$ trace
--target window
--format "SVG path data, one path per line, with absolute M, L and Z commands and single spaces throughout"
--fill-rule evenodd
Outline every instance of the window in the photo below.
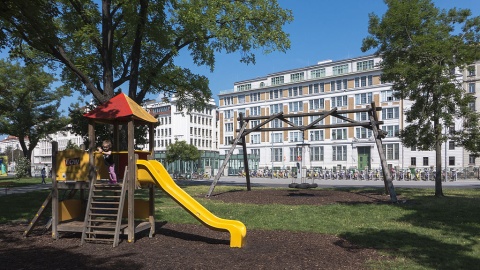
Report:
M 260 122 L 259 120 L 251 120 L 250 123 L 250 127 L 253 128 L 261 123 Z
M 399 117 L 399 109 L 398 107 L 395 107 L 391 108 L 383 108 L 382 111 L 382 117 L 384 120 L 389 119 L 398 119 Z
M 309 87 L 309 94 L 313 94 L 317 93 L 324 92 L 324 85 L 323 83 L 319 84 L 318 83 L 314 84 L 310 84 Z
M 395 92 L 396 91 L 392 90 L 381 91 L 381 102 L 386 102 L 399 100 L 400 99 L 395 97 Z
M 274 104 L 270 105 L 270 112 L 271 114 L 275 114 L 283 111 L 283 104 L 281 103 L 277 104 Z
M 371 86 L 373 83 L 373 76 L 369 76 L 355 77 L 354 87 L 356 88 L 361 87 Z
M 284 76 L 279 76 L 275 77 L 272 77 L 271 80 L 271 85 L 276 85 L 283 84 L 284 82 Z
M 260 144 L 260 134 L 252 134 L 250 135 L 251 143 L 252 144 Z
M 302 126 L 303 124 L 303 117 L 292 117 L 291 116 L 290 121 L 297 126 Z
M 332 159 L 334 161 L 346 161 L 347 159 L 347 146 L 345 145 L 341 145 L 343 146 L 332 146 L 332 150 L 333 154 Z
M 260 156 L 260 149 L 251 149 L 251 154 L 256 156 Z
M 310 124 L 319 118 L 321 117 L 317 115 L 318 116 L 309 116 L 309 124 Z M 323 125 L 324 123 L 324 119 L 321 120 L 314 125 L 314 126 L 319 125 Z
M 253 102 L 260 101 L 260 93 L 251 93 L 250 96 L 250 102 Z
M 224 100 L 225 105 L 232 105 L 233 103 L 233 97 L 225 97 Z
M 475 83 L 469 83 L 468 86 L 468 92 L 471 93 L 475 93 Z
M 233 136 L 225 136 L 225 145 L 232 145 L 233 141 L 234 141 Z
M 310 160 L 313 161 L 323 161 L 324 159 L 324 147 L 322 146 L 318 146 L 316 147 L 311 147 L 310 150 Z
M 309 109 L 311 110 L 324 109 L 324 99 L 322 98 L 318 98 L 320 99 L 309 100 Z
M 311 78 L 320 78 L 325 77 L 325 68 L 321 68 L 319 69 L 318 69 L 310 71 Z
M 274 162 L 278 162 L 283 161 L 283 149 L 281 148 L 272 148 L 271 153 L 271 161 Z
M 324 139 L 324 130 L 312 130 L 314 131 L 310 131 L 310 141 L 323 141 Z
M 298 96 L 302 95 L 302 88 L 296 87 L 293 87 L 289 88 L 289 96 L 292 97 Z
M 411 157 L 411 166 L 416 166 L 416 157 Z
M 250 90 L 251 88 L 251 84 L 246 84 L 242 85 L 238 85 L 237 87 L 237 91 L 243 91 Z
M 356 105 L 365 104 L 370 104 L 372 101 L 372 94 L 371 92 L 369 93 L 355 94 L 355 103 Z
M 399 135 L 399 125 L 387 125 L 386 127 L 385 125 L 383 129 L 388 132 L 388 137 L 398 137 Z
M 245 95 L 239 95 L 238 98 L 238 103 L 241 104 L 245 103 Z
M 290 147 L 290 152 L 289 161 L 294 162 L 294 161 L 298 161 L 300 156 L 300 160 L 302 157 L 302 151 L 301 147 Z
M 242 109 L 238 109 L 238 115 L 243 114 L 243 116 L 246 116 L 246 109 L 244 108 L 240 108 Z
M 290 81 L 293 82 L 304 80 L 304 72 L 298 72 L 300 73 L 296 73 L 290 74 Z
M 367 121 L 369 120 L 368 113 L 366 112 L 357 112 L 355 116 L 357 121 Z
M 233 132 L 233 123 L 226 123 L 225 126 L 225 132 Z
M 347 96 L 346 95 L 342 96 L 332 97 L 332 107 L 342 107 L 347 106 Z
M 233 116 L 233 111 L 231 110 L 225 110 L 224 113 L 225 119 L 231 119 Z
M 356 138 L 361 139 L 367 139 L 371 137 L 373 133 L 372 130 L 362 127 L 356 127 L 355 130 Z
M 456 149 L 455 148 L 455 142 L 453 141 L 449 141 L 449 148 L 447 149 L 452 150 Z
M 347 121 L 341 118 L 337 117 L 332 117 L 331 120 L 332 118 L 332 123 L 343 123 L 347 122 Z M 338 114 L 338 116 L 345 117 L 346 119 L 347 115 L 348 114 Z
M 250 110 L 250 115 L 253 116 L 258 116 L 262 113 L 261 112 L 260 106 L 254 106 L 256 107 L 251 107 Z
M 423 157 L 423 166 L 429 166 L 429 158 L 427 157 Z
M 340 128 L 336 129 L 332 129 L 332 140 L 343 140 L 347 139 L 347 128 Z
M 449 166 L 455 166 L 455 156 L 449 156 Z
M 469 164 L 473 164 L 471 165 L 475 164 L 476 160 L 476 156 L 474 155 L 469 155 Z
M 293 131 L 289 133 L 290 142 L 299 142 L 303 141 L 303 132 L 299 131 Z
M 260 88 L 266 87 L 265 86 L 265 82 L 261 82 L 260 84 Z
M 295 102 L 290 102 L 289 105 L 289 112 L 296 112 L 303 111 L 303 103 L 302 101 L 299 101 Z
M 475 76 L 476 70 L 475 66 L 470 66 L 466 69 L 468 70 L 468 76 Z
M 348 72 L 348 64 L 344 64 L 344 65 L 333 66 L 332 71 L 333 69 L 333 75 L 337 75 L 344 74 Z
M 357 71 L 362 71 L 369 70 L 374 68 L 374 61 L 372 60 L 366 60 L 368 61 L 364 61 L 358 62 L 356 63 L 357 69 Z
M 270 99 L 277 99 L 282 98 L 283 94 L 283 90 L 278 90 L 278 89 L 276 90 L 271 90 L 270 93 Z
M 270 122 L 270 126 L 273 128 L 279 128 L 283 127 L 283 121 L 282 121 L 279 119 L 275 119 Z
M 384 153 L 387 160 L 398 160 L 399 158 L 399 144 L 397 143 L 394 143 L 390 144 L 384 144 Z
M 283 141 L 283 133 L 273 133 L 271 134 L 272 138 L 272 143 L 282 143 Z

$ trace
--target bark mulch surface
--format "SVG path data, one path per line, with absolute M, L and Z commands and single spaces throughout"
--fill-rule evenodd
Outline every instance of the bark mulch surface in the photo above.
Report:
M 150 239 L 147 234 L 137 233 L 135 243 L 128 243 L 124 238 L 118 247 L 114 248 L 106 244 L 94 244 L 90 243 L 80 246 L 80 234 L 76 233 L 63 234 L 59 240 L 53 240 L 50 233 L 43 231 L 39 225 L 28 238 L 23 238 L 22 234 L 28 224 L 0 224 L 0 268 L 7 269 L 185 269 L 368 269 L 367 262 L 385 259 L 375 250 L 358 247 L 341 238 L 335 236 L 312 233 L 247 229 L 247 245 L 241 249 L 229 247 L 229 233 L 211 230 L 201 225 L 187 225 L 156 222 L 156 235 Z M 375 193 L 363 193 L 359 194 L 346 191 L 330 190 L 292 190 L 261 189 L 250 191 L 235 191 L 216 194 L 210 199 L 238 203 L 265 204 L 275 203 L 297 205 L 301 204 L 318 205 L 334 203 L 371 203 L 389 203 L 389 197 Z

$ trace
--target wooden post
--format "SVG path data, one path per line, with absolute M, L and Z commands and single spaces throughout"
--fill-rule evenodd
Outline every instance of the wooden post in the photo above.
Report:
M 155 222 L 154 213 L 155 209 L 154 204 L 154 186 L 155 185 L 151 184 L 149 186 L 149 216 L 150 230 L 149 237 L 151 238 L 154 236 L 155 232 Z
M 58 142 L 54 141 L 52 143 L 52 166 L 51 170 L 52 174 L 52 187 L 53 185 L 52 194 L 52 238 L 54 239 L 58 239 L 58 229 L 59 212 L 58 189 L 58 184 L 56 178 L 56 173 L 57 169 L 56 158 L 58 150 Z
M 128 201 L 128 229 L 127 227 L 128 235 L 128 242 L 133 243 L 135 240 L 135 235 L 134 212 L 134 198 L 135 184 L 136 180 L 135 177 L 136 169 L 134 149 L 134 121 L 132 117 L 128 123 L 128 136 L 127 134 L 128 142 L 128 182 L 127 191 L 128 197 L 127 195 Z
M 396 193 L 394 188 L 392 179 L 386 162 L 386 158 L 384 153 L 381 139 L 385 136 L 385 131 L 379 129 L 377 116 L 376 111 L 375 103 L 372 103 L 369 113 L 371 124 L 372 129 L 376 144 L 379 154 L 381 162 L 382 170 L 384 181 L 386 191 L 390 196 L 392 202 L 396 204 L 397 200 Z
M 246 176 L 247 191 L 251 191 L 250 175 L 249 171 L 248 160 L 246 144 L 246 139 L 244 135 L 242 134 L 241 133 L 241 138 L 242 148 L 244 163 L 244 168 Z M 240 126 L 243 126 L 244 124 L 243 112 L 239 114 Z

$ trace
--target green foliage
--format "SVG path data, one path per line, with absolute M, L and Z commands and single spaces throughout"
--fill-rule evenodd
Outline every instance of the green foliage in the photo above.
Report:
M 441 171 L 441 145 L 448 139 L 458 139 L 457 143 L 461 144 L 469 140 L 479 141 L 478 127 L 479 115 L 468 105 L 476 100 L 473 95 L 467 93 L 457 75 L 453 70 L 457 68 L 464 69 L 480 58 L 480 34 L 478 30 L 480 26 L 480 17 L 473 17 L 470 10 L 453 9 L 446 11 L 437 9 L 430 0 L 409 0 L 403 1 L 385 0 L 388 9 L 381 19 L 376 14 L 370 14 L 369 27 L 369 36 L 363 40 L 362 50 L 377 49 L 376 54 L 381 55 L 382 81 L 392 83 L 392 89 L 397 91 L 397 97 L 406 100 L 408 105 L 405 111 L 406 121 L 409 125 L 401 131 L 400 136 L 404 145 L 408 147 L 416 147 L 420 150 L 435 150 L 437 154 L 437 170 Z M 469 122 L 455 136 L 443 132 L 448 127 L 454 126 L 460 119 Z M 464 144 L 467 149 L 476 153 L 479 149 L 470 144 Z M 436 187 L 440 194 L 441 180 L 436 178 Z
M 69 139 L 65 148 L 66 149 L 71 149 L 78 150 L 82 149 L 77 145 L 75 144 L 70 140 Z
M 195 161 L 199 159 L 201 155 L 201 152 L 193 145 L 188 144 L 184 141 L 179 141 L 177 140 L 176 142 L 167 146 L 166 153 L 166 162 L 169 163 L 179 160 L 184 161 Z
M 22 178 L 29 177 L 30 175 L 30 161 L 29 159 L 25 157 L 20 157 L 22 158 L 17 159 L 15 168 L 16 178 Z
M 20 145 L 25 157 L 30 158 L 33 150 L 40 140 L 50 134 L 57 132 L 66 126 L 68 122 L 67 118 L 61 116 L 58 110 L 61 98 L 70 93 L 59 89 L 50 89 L 50 85 L 54 82 L 53 76 L 43 71 L 40 66 L 33 64 L 29 64 L 22 66 L 17 63 L 11 63 L 0 59 L 0 134 L 8 134 L 18 137 Z M 24 139 L 28 138 L 28 145 Z
M 101 103 L 107 102 L 121 86 L 127 86 L 128 95 L 139 104 L 143 101 L 147 93 L 163 94 L 166 99 L 173 94 L 177 96 L 180 109 L 203 109 L 212 96 L 207 77 L 195 74 L 189 69 L 180 67 L 175 64 L 175 58 L 179 56 L 181 51 L 189 53 L 194 64 L 214 70 L 216 53 L 221 52 L 231 53 L 240 51 L 242 63 L 255 63 L 255 53 L 261 49 L 264 54 L 273 51 L 286 51 L 290 46 L 290 42 L 282 27 L 293 20 L 292 11 L 282 9 L 275 0 L 232 1 L 228 0 L 194 1 L 183 1 L 179 0 L 165 1 L 147 0 L 119 2 L 105 0 L 99 1 L 50 1 L 6 0 L 3 4 L 4 8 L 0 10 L 0 25 L 4 31 L 0 32 L 0 46 L 11 49 L 11 55 L 31 61 L 48 63 L 52 68 L 60 67 L 62 71 L 61 76 L 66 88 L 92 94 Z

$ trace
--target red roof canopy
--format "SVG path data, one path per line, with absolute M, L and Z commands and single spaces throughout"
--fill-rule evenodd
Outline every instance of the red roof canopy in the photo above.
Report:
M 99 122 L 129 122 L 133 117 L 133 120 L 149 123 L 154 123 L 158 121 L 156 119 L 129 97 L 123 93 L 120 93 L 109 100 L 105 103 L 98 106 L 93 110 L 89 112 L 84 114 L 84 117 L 95 120 Z

